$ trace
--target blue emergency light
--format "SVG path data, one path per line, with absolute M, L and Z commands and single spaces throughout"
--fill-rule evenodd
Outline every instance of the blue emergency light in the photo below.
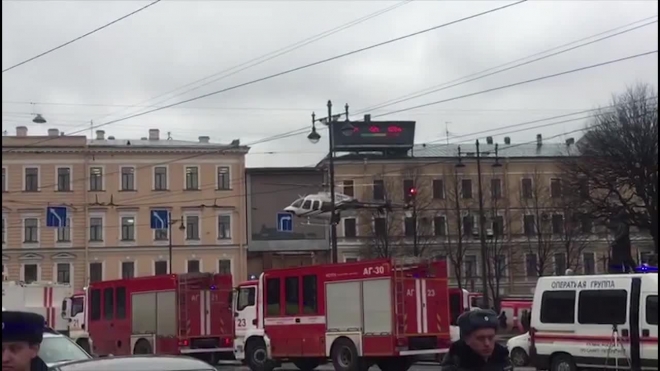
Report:
M 640 273 L 658 273 L 658 267 L 649 265 L 646 263 L 644 263 L 639 266 L 635 268 L 635 272 Z

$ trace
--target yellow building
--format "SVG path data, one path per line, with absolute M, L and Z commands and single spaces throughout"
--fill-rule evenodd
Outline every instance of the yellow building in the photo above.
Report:
M 171 214 L 173 255 L 172 272 L 225 272 L 233 274 L 237 282 L 246 277 L 245 181 L 245 155 L 249 149 L 236 141 L 229 144 L 211 144 L 208 137 L 200 136 L 198 142 L 181 141 L 160 137 L 159 129 L 151 129 L 148 136 L 140 139 L 116 139 L 99 130 L 91 141 L 84 136 L 63 136 L 55 129 L 51 129 L 48 136 L 29 136 L 26 127 L 18 127 L 15 135 L 2 137 L 3 211 L 3 276 L 9 280 L 70 282 L 79 290 L 88 282 L 167 273 L 169 269 L 169 236 L 167 230 L 152 230 L 150 221 L 153 210 L 167 210 Z M 63 228 L 51 228 L 46 225 L 46 207 L 67 207 L 68 224 Z

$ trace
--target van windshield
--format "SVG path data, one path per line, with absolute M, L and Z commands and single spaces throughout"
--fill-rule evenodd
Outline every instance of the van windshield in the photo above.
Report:
M 84 297 L 76 297 L 74 298 L 73 298 L 71 302 L 72 302 L 71 307 L 72 305 L 71 312 L 71 316 L 75 316 L 75 315 L 83 312 L 84 308 Z
M 255 295 L 256 291 L 254 287 L 247 287 L 245 288 L 240 288 L 238 293 L 237 306 L 238 311 L 245 309 L 247 307 L 255 305 Z

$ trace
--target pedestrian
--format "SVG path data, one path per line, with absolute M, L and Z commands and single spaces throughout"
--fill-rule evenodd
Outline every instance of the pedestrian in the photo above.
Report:
M 498 318 L 500 326 L 502 329 L 506 330 L 508 326 L 507 321 L 507 317 L 505 311 L 501 311 L 501 312 Z
M 513 369 L 509 361 L 508 351 L 506 347 L 496 343 L 496 337 L 498 326 L 498 317 L 495 311 L 480 309 L 462 314 L 457 321 L 460 332 L 460 339 L 452 344 L 448 352 L 441 363 L 442 371 L 504 371 Z
M 49 367 L 38 356 L 38 354 L 43 337 L 45 325 L 45 321 L 44 317 L 36 313 L 12 311 L 2 311 L 2 371 L 47 371 Z

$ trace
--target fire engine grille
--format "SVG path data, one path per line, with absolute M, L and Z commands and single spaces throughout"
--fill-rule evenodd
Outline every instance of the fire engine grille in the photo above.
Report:
M 220 345 L 220 339 L 218 338 L 194 338 L 196 339 L 191 339 L 191 348 L 196 349 L 203 349 L 218 348 Z
M 413 337 L 408 337 L 408 350 L 421 350 L 438 349 L 438 338 L 433 336 L 417 336 Z

